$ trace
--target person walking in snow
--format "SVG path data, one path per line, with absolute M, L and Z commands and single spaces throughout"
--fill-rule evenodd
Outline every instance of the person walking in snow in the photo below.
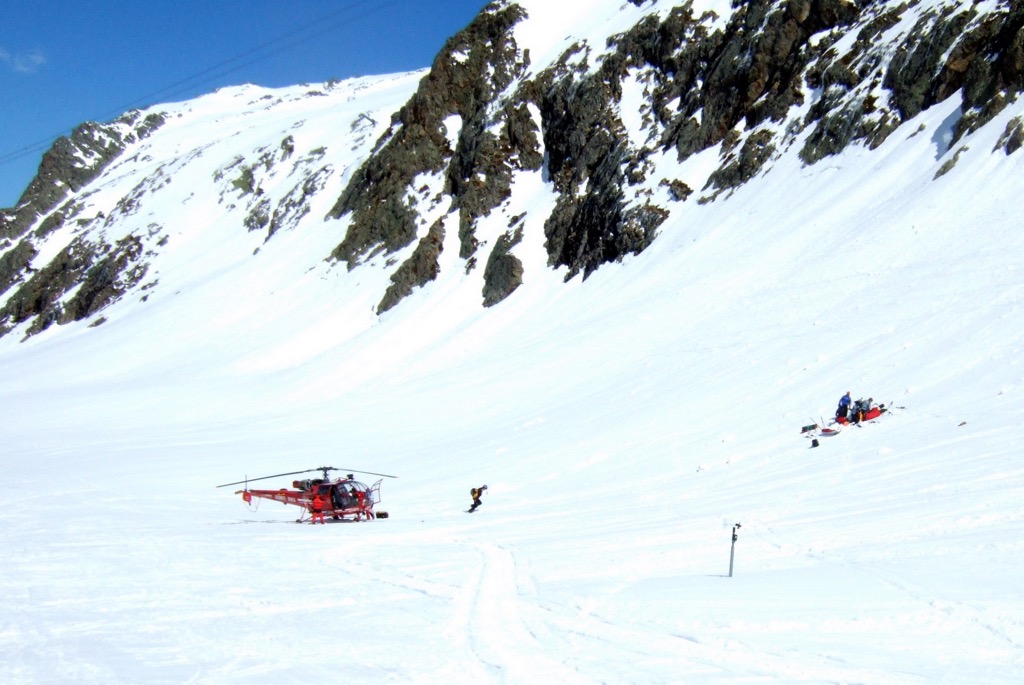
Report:
M 319 518 L 320 524 L 325 524 L 323 510 L 325 502 L 321 495 L 317 493 L 314 497 L 311 503 L 311 511 L 312 515 L 311 520 L 311 524 L 315 524 Z
M 472 488 L 471 490 L 472 504 L 469 510 L 470 513 L 475 511 L 477 507 L 481 506 L 482 502 L 481 499 L 483 492 L 487 490 L 487 485 L 483 485 L 478 488 Z
M 851 403 L 851 392 L 847 390 L 847 393 L 840 398 L 836 413 L 836 420 L 847 420 Z

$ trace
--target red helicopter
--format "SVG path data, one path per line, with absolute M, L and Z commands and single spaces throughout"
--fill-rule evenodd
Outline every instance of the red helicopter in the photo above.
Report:
M 267 499 L 302 507 L 303 513 L 296 522 L 303 522 L 307 514 L 313 515 L 313 500 L 318 494 L 323 504 L 321 511 L 324 515 L 340 521 L 346 516 L 354 516 L 356 521 L 388 517 L 386 512 L 374 513 L 374 505 L 380 501 L 380 484 L 384 478 L 397 478 L 397 476 L 367 472 L 358 472 L 383 477 L 370 486 L 355 480 L 353 473 L 349 473 L 343 478 L 329 479 L 328 472 L 341 470 L 334 467 L 320 467 L 303 471 L 285 473 L 224 484 L 215 487 L 245 484 L 245 489 L 234 492 L 241 495 L 246 504 L 250 504 L 253 498 Z M 321 472 L 322 478 L 310 478 L 292 481 L 293 489 L 261 490 L 248 488 L 248 482 L 301 474 Z

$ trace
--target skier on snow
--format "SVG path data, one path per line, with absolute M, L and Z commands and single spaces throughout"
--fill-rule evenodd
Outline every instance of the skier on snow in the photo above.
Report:
M 483 485 L 478 488 L 472 488 L 471 490 L 472 504 L 468 512 L 473 512 L 482 504 L 481 499 L 483 492 L 487 490 L 487 485 Z

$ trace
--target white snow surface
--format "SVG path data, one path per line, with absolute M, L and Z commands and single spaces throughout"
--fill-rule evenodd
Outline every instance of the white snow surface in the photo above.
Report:
M 1017 683 L 1024 682 L 1024 348 L 1024 229 L 1020 213 L 1024 152 L 992 151 L 1020 101 L 949 151 L 946 143 L 957 97 L 924 112 L 872 152 L 857 146 L 811 167 L 785 155 L 771 172 L 710 203 L 678 202 L 650 249 L 582 279 L 546 267 L 542 227 L 554 197 L 540 173 L 517 175 L 511 201 L 480 227 L 491 242 L 525 211 L 524 285 L 495 308 L 481 307 L 481 274 L 458 259 L 457 220 L 449 215 L 441 277 L 378 318 L 373 312 L 391 273 L 382 256 L 350 271 L 323 260 L 344 235 L 345 220 L 322 219 L 422 73 L 346 82 L 315 96 L 246 87 L 167 107 L 169 123 L 87 190 L 97 212 L 165 164 L 166 183 L 114 226 L 136 232 L 155 222 L 167 238 L 144 302 L 136 293 L 103 311 L 104 321 L 55 326 L 22 342 L 23 330 L 0 339 L 3 456 L 0 505 L 0 683 L 146 683 Z M 325 144 L 332 175 L 308 217 L 271 238 L 241 229 L 227 179 L 213 179 L 236 155 L 276 144 L 291 131 L 296 162 Z M 273 502 L 247 508 L 226 482 L 324 466 L 397 475 L 383 483 L 383 521 L 296 525 L 297 510 Z M 892 407 L 881 419 L 812 444 L 799 428 L 827 421 L 846 390 Z M 700 189 L 712 150 L 681 165 L 666 156 L 658 171 Z M 480 511 L 466 515 L 471 486 L 489 485 Z M 267 176 L 263 190 L 278 198 L 295 182 Z M 729 576 L 732 529 L 738 523 L 733 576 Z M 950 172 L 934 177 L 956 150 L 960 156 Z

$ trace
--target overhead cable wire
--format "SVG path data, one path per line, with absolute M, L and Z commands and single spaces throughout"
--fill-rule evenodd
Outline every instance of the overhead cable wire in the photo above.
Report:
M 409 0 L 390 0 L 383 2 L 376 0 L 353 0 L 342 7 L 252 48 L 152 92 L 134 99 L 126 104 L 108 111 L 89 120 L 112 118 L 159 98 L 164 100 L 212 82 L 276 55 L 295 48 L 332 31 L 343 23 L 358 21 Z M 56 138 L 65 134 L 61 131 L 39 140 L 23 148 L 0 155 L 0 166 L 48 148 Z M 364 11 L 354 12 L 364 6 L 370 6 Z M 318 29 L 311 33 L 301 35 L 314 28 Z

